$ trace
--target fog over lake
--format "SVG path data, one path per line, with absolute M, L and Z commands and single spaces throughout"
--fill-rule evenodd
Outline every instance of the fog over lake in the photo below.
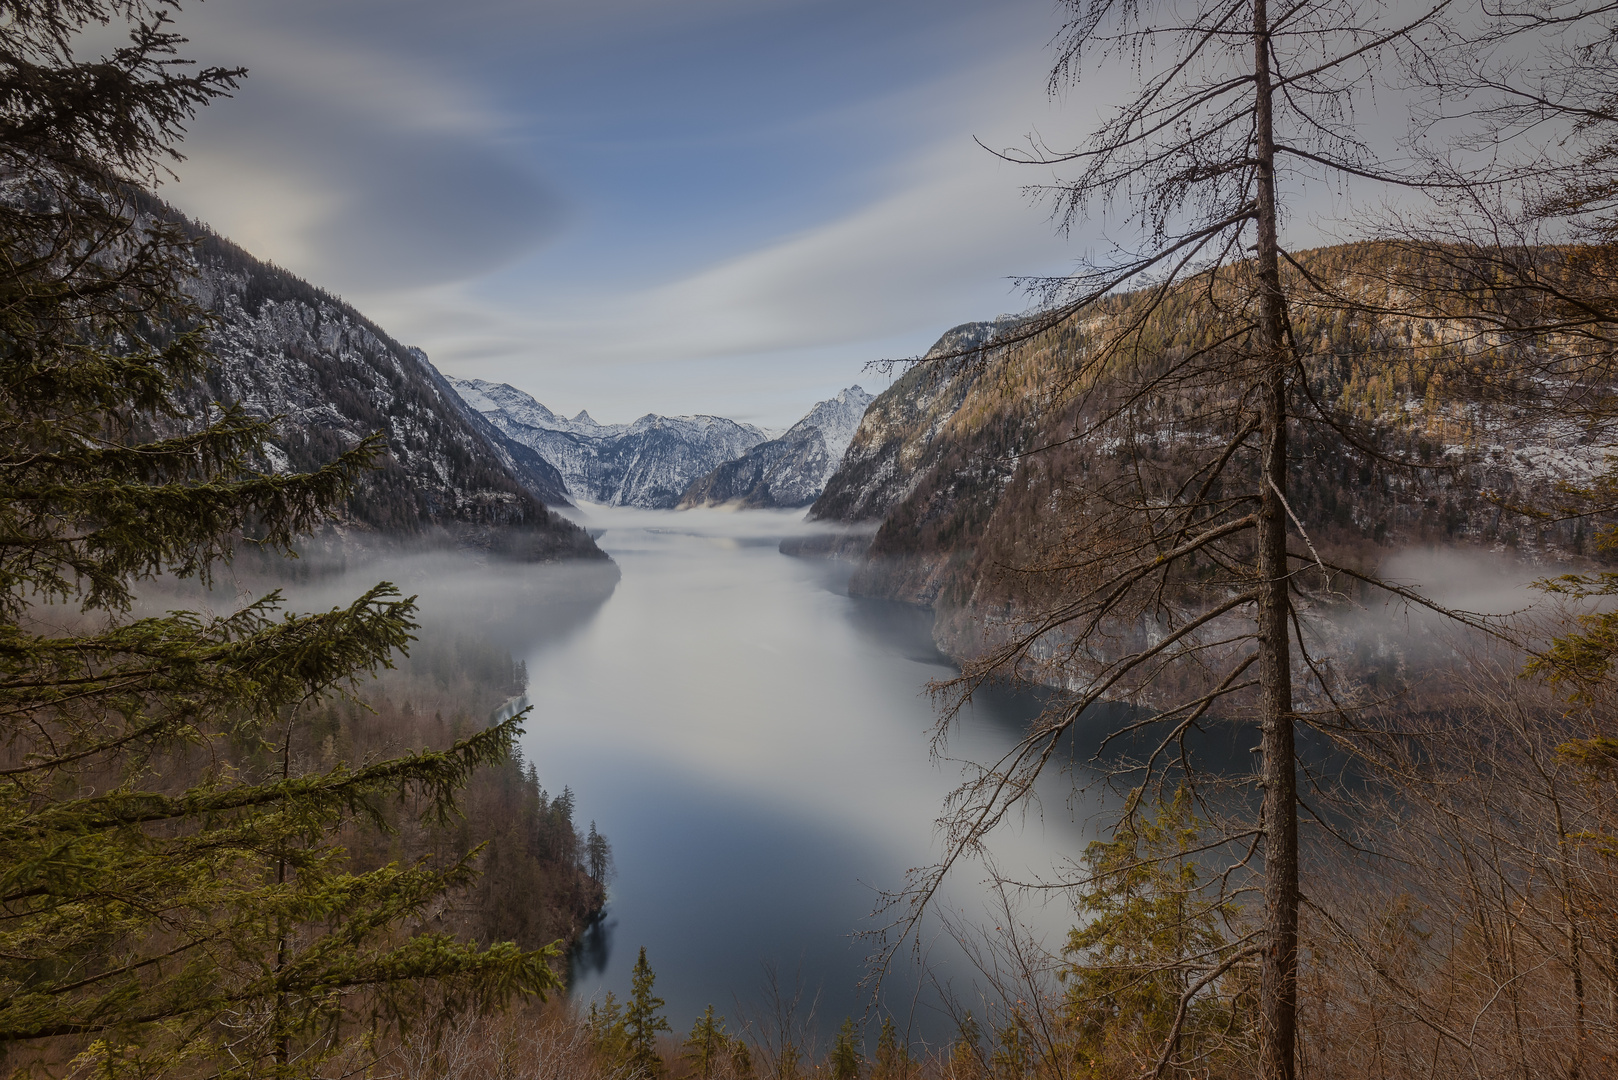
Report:
M 387 557 L 307 552 L 299 562 L 239 563 L 217 579 L 212 595 L 172 580 L 146 599 L 153 611 L 180 605 L 225 610 L 278 586 L 292 609 L 311 610 L 347 603 L 381 579 L 418 598 L 423 637 L 442 641 L 471 632 L 487 637 L 527 663 L 530 705 L 521 750 L 553 797 L 571 787 L 581 834 L 594 822 L 612 844 L 615 864 L 605 916 L 573 958 L 574 994 L 580 1001 L 627 995 L 638 949 L 645 945 L 670 1022 L 681 1034 L 710 1002 L 735 1025 L 767 1010 L 766 964 L 785 993 L 800 985 L 822 1040 L 870 1000 L 858 985 L 874 943 L 854 935 L 879 925 L 870 918 L 882 891 L 901 888 L 908 869 L 935 862 L 941 850 L 934 827 L 947 795 L 961 780 L 960 760 L 991 761 L 1008 748 L 1038 703 L 1003 692 L 980 694 L 938 762 L 928 752 L 936 714 L 926 686 L 955 672 L 930 641 L 931 613 L 915 607 L 847 596 L 850 563 L 782 555 L 779 540 L 813 531 L 800 511 L 657 511 L 593 507 L 574 512 L 614 561 L 523 564 L 442 551 Z M 995 833 L 992 853 L 1001 872 L 1018 880 L 1049 879 L 1093 837 L 1099 794 L 1074 802 L 1073 777 L 1053 770 L 1041 780 L 1041 806 Z M 937 1007 L 936 979 L 972 1005 L 982 980 L 935 917 L 919 938 L 926 978 L 907 949 L 885 985 L 884 1004 L 915 1039 L 945 1040 L 954 1025 Z M 981 863 L 957 868 L 937 906 L 978 927 L 1002 924 Z M 1022 898 L 1018 921 L 1056 949 L 1073 919 L 1067 897 Z
M 765 1021 L 767 966 L 786 996 L 801 986 L 805 1029 L 825 1039 L 845 1015 L 862 1016 L 870 996 L 858 987 L 875 942 L 855 936 L 880 925 L 870 917 L 882 897 L 941 854 L 935 823 L 965 761 L 990 762 L 1009 748 L 1038 703 L 1003 692 L 981 694 L 948 744 L 949 761 L 929 756 L 935 710 L 926 686 L 955 672 L 931 642 L 929 611 L 846 594 L 851 563 L 780 554 L 780 539 L 815 531 L 799 511 L 654 511 L 590 506 L 574 513 L 614 561 L 522 564 L 445 551 L 386 557 L 309 552 L 298 563 L 242 561 L 222 574 L 211 597 L 193 583 L 166 582 L 142 606 L 227 608 L 280 586 L 290 607 L 311 610 L 349 602 L 384 578 L 419 598 L 424 640 L 483 635 L 527 664 L 531 707 L 521 749 L 553 796 L 571 787 L 581 834 L 593 821 L 612 843 L 615 863 L 605 915 L 571 960 L 577 1000 L 627 995 L 637 951 L 645 946 L 673 1027 L 682 1034 L 708 1003 L 732 1021 Z M 1100 784 L 1075 795 L 1086 776 L 1050 770 L 1040 781 L 1040 805 L 993 836 L 993 859 L 1004 876 L 1024 882 L 1063 877 L 1107 818 Z M 981 1017 L 982 978 L 935 917 L 918 938 L 927 974 L 922 978 L 909 949 L 885 983 L 884 1004 L 916 1038 L 937 1042 L 952 1034 L 933 981 L 944 982 Z M 1442 600 L 1483 610 L 1520 610 L 1532 604 L 1524 570 L 1490 555 L 1411 551 L 1390 560 L 1390 572 L 1429 585 Z M 1418 612 L 1380 602 L 1348 614 L 1349 637 L 1410 654 L 1458 656 L 1465 646 Z M 936 907 L 968 924 L 992 929 L 1004 923 L 981 863 L 959 866 Z M 1018 923 L 1055 950 L 1074 918 L 1066 893 L 1021 894 Z M 1232 728 L 1206 746 L 1240 769 L 1252 732 Z M 1100 713 L 1077 736 L 1086 754 L 1115 719 Z
M 527 656 L 533 705 L 523 748 L 553 792 L 566 782 L 577 793 L 581 825 L 594 821 L 613 843 L 617 869 L 601 934 L 577 964 L 575 994 L 587 999 L 609 990 L 624 996 L 638 948 L 645 945 L 674 1028 L 683 1031 L 708 1002 L 730 1017 L 759 1005 L 764 962 L 774 964 L 783 989 L 801 978 L 808 999 L 819 992 L 818 1027 L 824 1032 L 865 1005 L 856 989 L 871 942 L 855 940 L 883 891 L 901 886 L 907 869 L 936 859 L 935 819 L 960 774 L 959 764 L 929 760 L 929 735 L 935 714 L 925 684 L 953 672 L 928 637 L 929 614 L 914 608 L 846 596 L 847 564 L 781 555 L 778 540 L 807 531 L 800 512 L 642 511 L 590 507 L 581 517 L 623 571 L 611 597 L 563 637 L 540 642 Z M 1001 870 L 1025 878 L 1081 851 L 1087 836 L 1066 803 L 1061 779 L 1054 776 L 1043 813 L 1002 832 L 994 848 Z M 948 750 L 956 757 L 986 760 L 1007 748 L 1032 703 L 993 694 L 968 714 Z M 921 941 L 935 972 L 969 997 L 972 972 L 935 922 Z M 977 921 L 991 919 L 980 865 L 959 871 L 945 903 Z M 1024 912 L 1056 945 L 1071 916 L 1065 900 Z M 903 1021 L 911 1014 L 915 972 L 903 969 L 890 985 L 886 1003 Z M 913 1034 L 939 1038 L 950 1029 L 923 993 L 914 1012 Z

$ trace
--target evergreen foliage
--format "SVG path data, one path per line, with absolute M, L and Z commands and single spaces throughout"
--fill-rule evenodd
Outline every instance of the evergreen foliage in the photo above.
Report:
M 555 989 L 554 950 L 465 944 L 444 933 L 413 932 L 432 903 L 473 880 L 472 856 L 354 870 L 335 838 L 357 822 L 387 828 L 389 805 L 406 802 L 423 822 L 449 822 L 472 770 L 510 758 L 518 719 L 464 736 L 447 749 L 302 772 L 293 767 L 293 743 L 311 710 L 344 697 L 412 640 L 415 605 L 384 582 L 346 606 L 307 616 L 283 612 L 274 593 L 231 615 L 128 616 L 136 587 L 159 574 L 206 578 L 237 538 L 279 552 L 346 498 L 380 446 L 373 437 L 308 473 L 272 476 L 251 467 L 271 429 L 231 405 L 198 418 L 182 402 L 207 365 L 201 316 L 181 288 L 191 253 L 172 224 L 136 219 L 134 186 L 157 176 L 194 110 L 232 88 L 241 71 L 184 68 L 166 0 L 18 0 L 0 27 L 0 465 L 0 1005 L 0 1048 L 14 1066 L 73 1058 L 81 1075 L 152 1075 L 196 1066 L 219 1076 L 308 1076 L 326 1059 L 411 1024 L 429 1001 L 440 1016 Z M 74 58 L 83 31 L 111 24 L 129 29 L 129 44 L 93 62 Z M 230 766 L 227 745 L 259 746 L 261 767 Z M 40 604 L 77 604 L 85 617 L 55 616 Z
M 1078 895 L 1078 912 L 1087 919 L 1069 933 L 1064 952 L 1071 960 L 1062 973 L 1068 1034 L 1080 1068 L 1108 1070 L 1123 1062 L 1150 1065 L 1163 1076 L 1155 1061 L 1165 1046 L 1178 1047 L 1164 1066 L 1192 1060 L 1205 1069 L 1213 1056 L 1229 1062 L 1235 1049 L 1251 1054 L 1252 1019 L 1234 1003 L 1243 987 L 1230 969 L 1246 953 L 1229 941 L 1221 929 L 1235 914 L 1233 906 L 1208 890 L 1193 857 L 1203 833 L 1189 793 L 1182 789 L 1152 817 L 1141 816 L 1121 826 L 1110 839 L 1091 842 L 1084 856 L 1089 885 Z
M 859 1080 L 861 1069 L 861 1061 L 856 1042 L 856 1034 L 852 1019 L 846 1016 L 836 1036 L 828 1062 L 834 1080 Z
M 628 1050 L 628 1039 L 623 1007 L 617 1000 L 615 995 L 609 990 L 601 1003 L 591 1002 L 586 1023 L 591 1045 L 596 1054 L 609 1063 L 616 1065 L 626 1060 Z
M 738 1080 L 752 1080 L 755 1075 L 751 1052 L 746 1042 L 739 1038 L 733 1038 L 730 1045 L 730 1063 L 732 1074 Z
M 963 1079 L 980 1075 L 983 1069 L 980 1026 L 969 1009 L 958 1023 L 957 1037 L 949 1046 L 949 1068 L 952 1075 Z
M 662 1076 L 665 1070 L 661 1056 L 657 1053 L 657 1034 L 673 1030 L 661 1012 L 666 1002 L 652 993 L 655 977 L 642 946 L 632 973 L 631 993 L 628 1002 L 620 1003 L 610 991 L 601 1004 L 591 1003 L 587 1023 L 592 1045 L 602 1059 L 636 1077 L 653 1078 Z M 694 1027 L 686 1048 L 712 1070 L 719 1059 L 720 1050 L 728 1044 L 722 1017 L 713 1018 L 711 1005 Z
M 1032 1043 L 1024 1029 L 1024 1020 L 1019 1008 L 1014 1006 L 1007 1017 L 1007 1021 L 998 1034 L 998 1044 L 990 1058 L 992 1074 L 995 1080 L 1022 1080 L 1029 1075 L 1034 1063 L 1034 1053 Z
M 730 1046 L 730 1039 L 725 1030 L 725 1019 L 721 1016 L 716 1017 L 711 1003 L 694 1023 L 691 1031 L 684 1045 L 684 1059 L 689 1062 L 694 1073 L 701 1080 L 710 1080 L 723 1060 Z
M 624 1013 L 627 1063 L 638 1077 L 660 1077 L 664 1071 L 662 1060 L 657 1051 L 656 1041 L 658 1032 L 668 1032 L 672 1030 L 668 1022 L 661 1012 L 665 1004 L 664 1000 L 652 994 L 655 976 L 646 959 L 646 949 L 642 946 L 633 970 L 631 996 Z
M 599 883 L 605 883 L 611 867 L 611 850 L 607 840 L 597 830 L 596 824 L 592 819 L 585 843 L 586 860 L 590 877 Z
M 901 1041 L 892 1017 L 883 1017 L 879 1033 L 878 1043 L 871 1070 L 871 1080 L 906 1080 L 910 1075 L 912 1063 L 910 1058 L 908 1045 Z

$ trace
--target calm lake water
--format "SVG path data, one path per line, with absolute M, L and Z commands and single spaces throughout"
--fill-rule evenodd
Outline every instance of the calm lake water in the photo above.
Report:
M 847 564 L 782 556 L 779 539 L 806 531 L 799 512 L 646 511 L 590 508 L 580 517 L 621 569 L 621 579 L 599 606 L 577 605 L 527 651 L 532 712 L 523 749 L 553 793 L 566 784 L 575 791 L 581 828 L 593 821 L 612 842 L 616 864 L 606 917 L 576 961 L 574 993 L 582 999 L 629 992 L 630 968 L 644 945 L 673 1026 L 683 1032 L 708 1003 L 734 1019 L 767 1009 L 767 966 L 784 993 L 799 985 L 825 1033 L 868 1000 L 857 988 L 871 944 L 853 936 L 868 928 L 881 891 L 901 886 L 908 868 L 933 862 L 939 851 L 934 825 L 946 795 L 960 780 L 960 764 L 930 760 L 928 739 L 935 714 L 925 685 L 953 671 L 930 642 L 928 613 L 902 605 L 853 599 L 846 594 Z M 1026 880 L 1083 851 L 1087 810 L 1067 805 L 1069 782 L 1053 776 L 1040 814 L 1004 830 L 993 847 L 1000 870 Z M 948 1036 L 929 979 L 945 980 L 970 1001 L 974 972 L 936 920 L 921 938 L 930 979 L 906 965 L 887 983 L 886 1004 L 921 1039 Z M 982 761 L 1006 749 L 1034 704 L 1002 695 L 979 703 L 948 746 L 951 756 Z M 996 921 L 980 864 L 958 870 L 942 906 L 978 923 Z M 1025 908 L 1021 918 L 1055 945 L 1072 919 L 1065 899 Z
M 856 936 L 880 925 L 870 917 L 884 892 L 903 887 L 908 869 L 933 863 L 941 853 L 934 825 L 965 761 L 990 762 L 1010 747 L 1038 703 L 1003 693 L 982 694 L 948 744 L 949 761 L 929 754 L 935 712 L 926 685 L 955 672 L 930 641 L 931 613 L 900 604 L 848 597 L 849 563 L 782 555 L 779 541 L 812 531 L 800 512 L 648 511 L 590 507 L 578 515 L 614 562 L 520 565 L 441 551 L 331 563 L 310 555 L 270 583 L 230 573 L 210 596 L 183 582 L 149 600 L 155 610 L 203 604 L 226 608 L 272 586 L 284 589 L 291 607 L 310 611 L 345 603 L 383 578 L 418 596 L 424 632 L 484 635 L 528 664 L 530 713 L 521 749 L 553 796 L 571 787 L 581 832 L 593 821 L 612 843 L 615 862 L 605 917 L 574 958 L 574 995 L 582 1001 L 627 993 L 638 949 L 645 946 L 670 1023 L 682 1034 L 709 1003 L 732 1023 L 774 1024 L 769 970 L 782 998 L 802 991 L 797 1016 L 804 1035 L 829 1036 L 847 1015 L 865 1016 L 870 992 L 858 988 L 874 943 Z M 939 1007 L 938 983 L 982 1017 L 982 978 L 936 916 L 919 935 L 921 968 L 908 949 L 883 984 L 883 1005 L 917 1041 L 942 1042 L 954 1025 Z M 1098 796 L 1075 802 L 1075 777 L 1053 771 L 1041 788 L 1041 806 L 995 834 L 992 855 L 1003 876 L 1021 881 L 1050 880 L 1093 839 Z M 971 927 L 1004 925 L 982 864 L 958 866 L 934 909 Z M 1056 949 L 1074 920 L 1065 893 L 1039 892 L 1023 897 L 1016 923 Z

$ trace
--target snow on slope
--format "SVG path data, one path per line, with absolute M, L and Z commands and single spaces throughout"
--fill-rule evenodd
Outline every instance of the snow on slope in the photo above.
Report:
M 691 482 L 769 438 L 768 431 L 720 417 L 702 415 L 667 417 L 649 414 L 629 424 L 598 424 L 583 410 L 573 419 L 562 418 L 525 393 L 510 386 L 479 380 L 448 380 L 463 400 L 512 440 L 533 449 L 558 470 L 572 496 L 599 503 L 661 509 L 674 507 Z
M 819 403 L 781 437 L 756 445 L 738 459 L 723 464 L 688 487 L 680 503 L 682 507 L 728 504 L 759 508 L 806 506 L 814 502 L 837 469 L 873 396 L 857 386 L 842 390 L 836 397 Z
M 196 273 L 187 290 L 214 317 L 209 339 L 214 358 L 205 381 L 186 392 L 197 412 L 205 412 L 209 402 L 238 402 L 252 416 L 275 421 L 262 466 L 279 471 L 316 469 L 372 432 L 382 432 L 387 444 L 376 468 L 363 474 L 340 519 L 360 531 L 390 537 L 446 537 L 458 544 L 538 558 L 604 557 L 581 529 L 550 511 L 546 504 L 567 504 L 561 476 L 530 449 L 512 442 L 459 399 L 421 351 L 402 346 L 349 305 L 194 224 L 182 222 L 195 240 Z M 172 211 L 153 199 L 142 212 L 177 220 Z

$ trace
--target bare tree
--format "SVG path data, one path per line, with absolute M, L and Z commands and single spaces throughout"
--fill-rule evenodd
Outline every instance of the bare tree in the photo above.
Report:
M 1519 678 L 1516 658 L 1469 654 L 1461 678 L 1443 688 L 1441 713 L 1403 707 L 1366 720 L 1360 735 L 1360 760 L 1385 782 L 1362 787 L 1357 798 L 1358 831 L 1381 855 L 1324 869 L 1335 886 L 1312 900 L 1310 1000 L 1320 1019 L 1308 1035 L 1310 1056 L 1342 1077 L 1459 1075 L 1492 1078 L 1605 1076 L 1618 1049 L 1618 956 L 1613 947 L 1618 863 L 1613 859 L 1614 798 L 1610 695 L 1579 705 L 1547 692 L 1546 685 Z
M 1021 348 L 1060 356 L 1060 373 L 1043 385 L 1050 516 L 1024 559 L 1005 569 L 1028 602 L 1002 643 L 965 667 L 941 724 L 941 738 L 958 710 L 987 679 L 1030 678 L 1066 688 L 1007 756 L 978 769 L 947 807 L 945 859 L 914 878 L 894 942 L 912 927 L 947 871 L 1032 793 L 1035 779 L 1061 752 L 1061 740 L 1100 702 L 1123 699 L 1139 708 L 1102 743 L 1134 748 L 1126 816 L 1139 812 L 1139 792 L 1169 775 L 1199 791 L 1204 814 L 1224 826 L 1202 855 L 1229 854 L 1220 876 L 1232 895 L 1260 894 L 1258 1046 L 1260 1076 L 1288 1080 L 1296 1073 L 1300 887 L 1298 724 L 1331 730 L 1349 725 L 1346 700 L 1320 650 L 1331 639 L 1323 618 L 1361 588 L 1384 588 L 1405 603 L 1438 608 L 1417 590 L 1391 584 L 1313 539 L 1293 503 L 1321 446 L 1381 469 L 1416 469 L 1420 462 L 1391 451 L 1323 392 L 1342 343 L 1304 341 L 1294 321 L 1302 306 L 1344 306 L 1303 257 L 1282 245 L 1286 201 L 1307 184 L 1443 191 L 1467 181 L 1427 163 L 1400 167 L 1357 133 L 1358 109 L 1385 72 L 1423 64 L 1429 40 L 1438 40 L 1452 0 L 1410 6 L 1295 0 L 1272 11 L 1267 0 L 1064 0 L 1070 16 L 1059 38 L 1051 92 L 1109 70 L 1133 76 L 1131 93 L 1077 150 L 1054 150 L 1038 140 L 1004 158 L 1078 174 L 1044 187 L 1064 231 L 1104 219 L 1131 239 L 1067 277 L 1029 280 L 1040 308 L 974 348 L 929 359 L 987 370 Z M 1244 719 L 1259 729 L 1257 773 L 1244 781 L 1262 800 L 1250 818 L 1238 796 L 1207 802 L 1207 777 L 1193 758 L 1193 735 L 1210 715 Z M 1188 983 L 1187 998 L 1208 991 L 1214 961 Z M 1486 620 L 1446 611 L 1477 627 Z

